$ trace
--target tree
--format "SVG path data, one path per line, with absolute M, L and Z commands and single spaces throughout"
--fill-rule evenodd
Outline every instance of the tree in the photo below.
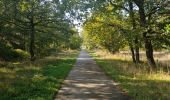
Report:
M 144 47 L 146 51 L 146 55 L 148 63 L 151 68 L 156 68 L 156 65 L 154 60 L 153 53 L 154 49 L 161 49 L 162 47 L 167 48 L 169 47 L 169 32 L 168 34 L 166 30 L 165 32 L 165 26 L 167 30 L 167 26 L 169 22 L 169 18 L 167 15 L 168 9 L 168 1 L 166 0 L 160 0 L 156 1 L 152 0 L 125 0 L 121 1 L 117 0 L 108 0 L 104 2 L 103 2 L 97 5 L 101 5 L 93 11 L 92 12 L 92 16 L 93 18 L 96 12 L 100 12 L 96 17 L 100 17 L 100 21 L 86 21 L 92 24 L 96 23 L 100 23 L 100 27 L 95 26 L 91 26 L 93 27 L 92 29 L 88 28 L 85 27 L 86 31 L 84 32 L 86 37 L 85 36 L 85 41 L 91 41 L 92 42 L 88 45 L 94 45 L 91 43 L 96 43 L 90 40 L 94 38 L 94 30 L 98 30 L 102 27 L 104 29 L 96 32 L 95 31 L 95 35 L 98 32 L 102 33 L 103 31 L 107 33 L 108 27 L 103 27 L 106 26 L 112 26 L 113 29 L 115 29 L 124 36 L 123 39 L 125 39 L 131 50 L 132 54 L 132 58 L 134 62 L 140 62 L 139 52 L 139 48 L 144 46 Z M 111 14 L 112 16 L 116 16 L 118 17 L 117 21 L 122 24 L 118 24 L 116 22 L 112 23 L 110 20 L 114 21 L 113 20 L 115 19 L 111 19 Z M 96 41 L 99 41 L 103 39 L 99 37 L 101 36 L 96 35 Z M 109 38 L 107 42 L 106 40 L 106 44 L 109 43 L 108 47 L 112 48 L 111 44 Z M 105 18 L 103 15 L 99 14 L 103 13 L 108 16 Z M 89 26 L 90 24 L 85 23 L 85 26 Z M 104 9 L 105 8 L 106 8 L 111 11 L 109 11 L 109 12 Z M 112 37 L 110 38 L 114 39 L 116 38 Z M 89 43 L 85 42 L 85 45 Z M 119 45 L 124 45 L 123 43 Z M 104 20 L 107 19 L 109 20 Z
M 84 30 L 85 30 L 83 35 L 84 39 L 84 45 L 85 43 L 88 47 L 103 48 L 109 51 L 110 52 L 114 53 L 118 51 L 119 51 L 120 48 L 124 47 L 125 43 L 125 39 L 123 33 L 127 32 L 126 31 L 126 24 L 120 21 L 121 19 L 121 15 L 119 16 L 113 16 L 116 15 L 115 13 L 112 15 L 109 14 L 110 11 L 106 12 L 107 8 L 101 8 L 104 10 L 96 11 L 91 17 L 91 18 L 84 23 Z M 124 28 L 121 27 L 124 26 Z M 119 23 L 121 22 L 121 24 Z M 88 43 L 89 42 L 91 43 Z M 88 44 L 90 45 L 87 45 Z
M 56 0 L 48 1 L 50 0 L 19 0 L 13 1 L 9 0 L 2 0 L 0 3 L 2 9 L 0 11 L 0 19 L 1 25 L 0 36 L 3 40 L 4 44 L 7 43 L 13 49 L 22 49 L 22 50 L 30 52 L 31 57 L 30 57 L 33 62 L 35 60 L 35 56 L 38 56 L 45 55 L 45 52 L 49 53 L 48 50 L 54 48 L 61 49 L 65 48 L 69 48 L 69 46 L 67 45 L 63 46 L 63 44 L 67 44 L 69 40 L 72 36 L 72 28 L 76 27 L 74 26 L 73 26 L 69 20 L 65 17 L 65 4 L 62 4 L 60 1 Z
M 139 9 L 140 22 L 140 26 L 144 29 L 145 29 L 147 30 L 143 32 L 143 37 L 146 51 L 146 55 L 148 63 L 152 68 L 156 68 L 156 66 L 153 55 L 153 49 L 151 37 L 147 34 L 152 33 L 151 31 L 152 31 L 151 27 L 149 27 L 151 18 L 153 15 L 154 14 L 161 9 L 163 5 L 165 6 L 165 4 L 164 4 L 166 1 L 167 0 L 163 0 L 156 2 L 154 2 L 154 5 L 152 1 L 137 0 L 133 0 L 138 7 Z M 148 5 L 148 6 L 145 7 L 145 3 L 149 4 Z M 151 9 L 146 9 L 149 5 Z M 147 14 L 146 11 L 146 10 L 148 10 Z M 148 27 L 148 31 L 147 29 Z
M 136 53 L 135 54 L 133 48 L 134 48 L 132 44 L 130 47 L 131 49 L 133 62 L 138 63 L 140 62 L 139 51 L 139 34 L 138 36 L 136 33 L 134 42 L 135 44 L 135 49 Z M 130 0 L 128 0 L 129 8 L 129 13 L 131 21 L 133 31 L 134 30 L 135 32 L 136 27 L 136 23 L 134 15 L 134 9 L 133 2 Z

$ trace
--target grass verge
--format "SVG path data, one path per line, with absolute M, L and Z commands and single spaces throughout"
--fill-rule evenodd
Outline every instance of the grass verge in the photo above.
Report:
M 0 100 L 52 100 L 54 95 L 55 95 L 60 87 L 63 81 L 70 71 L 75 63 L 77 57 L 79 52 L 75 51 L 71 51 L 73 52 L 67 52 L 61 53 L 56 56 L 55 55 L 36 61 L 35 64 L 31 64 L 30 62 L 26 62 L 22 63 L 18 62 L 12 62 L 5 65 L 7 66 L 0 67 Z
M 105 72 L 108 75 L 115 81 L 122 90 L 127 92 L 134 100 L 170 100 L 170 75 L 167 73 L 161 70 L 157 71 L 150 72 L 149 73 L 147 64 L 143 63 L 144 64 L 139 64 L 137 65 L 132 63 L 132 61 L 126 60 L 123 59 L 115 56 L 111 56 L 111 54 L 93 53 L 90 54 L 94 57 L 95 57 L 97 63 Z

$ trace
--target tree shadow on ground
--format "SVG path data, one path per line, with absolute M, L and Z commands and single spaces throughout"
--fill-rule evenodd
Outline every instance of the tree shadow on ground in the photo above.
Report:
M 23 65 L 23 64 L 15 66 L 14 68 L 6 67 L 0 69 L 0 99 L 3 100 L 24 100 L 28 99 L 35 100 L 39 99 L 44 100 L 51 100 L 55 94 L 58 90 L 61 85 L 61 84 L 75 63 L 75 57 L 67 59 L 60 59 L 50 60 L 44 63 L 45 62 L 41 62 L 45 65 L 42 66 L 37 64 Z
M 118 86 L 128 93 L 130 96 L 136 100 L 169 100 L 170 98 L 170 80 L 168 79 L 170 76 L 163 73 L 159 74 L 160 73 L 150 73 L 149 74 L 148 69 L 145 63 L 138 65 L 133 64 L 131 61 L 127 61 L 112 59 L 96 59 L 97 62 L 100 66 L 113 80 L 119 84 Z M 152 78 L 149 78 L 153 76 L 153 80 Z M 159 78 L 154 78 L 157 77 Z

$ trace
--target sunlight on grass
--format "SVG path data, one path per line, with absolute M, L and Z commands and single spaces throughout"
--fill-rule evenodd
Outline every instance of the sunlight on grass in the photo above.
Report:
M 117 84 L 119 84 L 121 90 L 126 91 L 133 99 L 138 100 L 170 100 L 170 77 L 169 73 L 165 71 L 160 68 L 158 68 L 158 70 L 150 72 L 149 69 L 149 68 L 145 62 L 137 65 L 132 63 L 132 62 L 128 56 L 126 54 L 126 58 L 122 56 L 124 56 L 125 55 L 117 54 L 113 55 L 108 53 L 100 52 L 96 52 L 98 53 L 91 53 L 92 56 L 95 57 L 95 58 L 97 62 L 100 66 L 116 83 Z
M 27 61 L 28 62 L 13 62 L 8 64 L 4 67 L 0 67 L 0 100 L 52 100 L 54 95 L 56 94 L 60 87 L 64 79 L 72 68 L 75 63 L 77 57 L 79 52 L 77 51 L 72 51 L 68 53 L 67 52 L 53 56 L 47 57 L 43 59 L 38 60 L 33 64 Z
M 11 64 L 17 65 L 22 63 L 19 62 L 15 62 Z

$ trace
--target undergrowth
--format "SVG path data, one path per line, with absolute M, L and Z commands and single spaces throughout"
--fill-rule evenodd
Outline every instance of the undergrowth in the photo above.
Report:
M 63 81 L 70 71 L 75 63 L 78 53 L 77 51 L 71 52 L 65 52 L 61 53 L 58 55 L 54 55 L 37 61 L 33 64 L 29 62 L 8 62 L 5 66 L 1 67 L 0 68 L 0 100 L 52 100 L 55 95 L 59 89 Z

